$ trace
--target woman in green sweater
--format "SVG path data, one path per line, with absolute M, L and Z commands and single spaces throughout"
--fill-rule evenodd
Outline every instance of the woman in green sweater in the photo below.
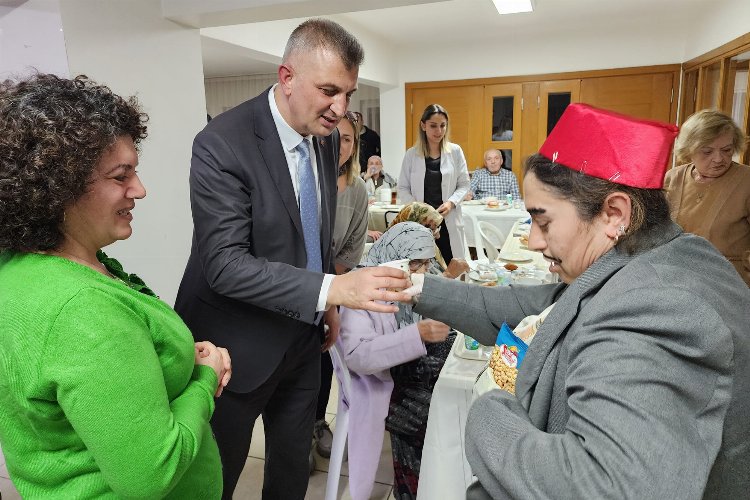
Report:
M 0 83 L 0 377 L 0 442 L 12 480 L 23 498 L 220 498 L 223 489 L 219 453 L 208 424 L 214 407 L 213 399 L 228 381 L 232 371 L 228 353 L 205 341 L 194 344 L 190 332 L 169 306 L 157 298 L 136 276 L 125 273 L 119 263 L 104 256 L 100 248 L 131 236 L 132 208 L 146 194 L 135 170 L 138 161 L 137 146 L 146 136 L 146 117 L 133 97 L 126 100 L 82 76 L 72 80 L 37 74 L 23 81 Z

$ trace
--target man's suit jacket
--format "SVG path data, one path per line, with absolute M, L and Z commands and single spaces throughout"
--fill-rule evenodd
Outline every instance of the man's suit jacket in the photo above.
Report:
M 527 351 L 518 374 L 515 397 L 498 389 L 485 394 L 472 405 L 466 425 L 466 451 L 471 468 L 492 498 L 617 498 L 652 499 L 743 498 L 750 489 L 750 306 L 750 292 L 729 263 L 704 239 L 684 233 L 674 224 L 663 234 L 653 236 L 645 252 L 629 256 L 614 249 L 602 256 L 571 284 L 488 289 L 426 277 L 417 312 L 448 323 L 491 346 L 503 321 L 511 326 L 555 303 Z
M 318 298 L 324 274 L 305 270 L 307 260 L 298 205 L 282 145 L 272 117 L 266 92 L 214 118 L 194 139 L 190 173 L 190 189 L 194 231 L 191 253 L 178 293 L 175 306 L 197 340 L 208 340 L 229 350 L 233 363 L 233 376 L 228 388 L 236 392 L 249 392 L 264 382 L 279 364 L 283 355 L 292 344 L 305 336 L 318 334 L 322 325 L 314 325 Z M 333 272 L 331 243 L 335 217 L 338 135 L 335 131 L 330 137 L 314 138 L 320 191 L 321 246 L 324 271 Z

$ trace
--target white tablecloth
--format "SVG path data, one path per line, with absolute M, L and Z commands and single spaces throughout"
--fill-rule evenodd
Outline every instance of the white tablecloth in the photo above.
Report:
M 418 498 L 428 500 L 452 500 L 465 498 L 466 489 L 472 481 L 472 473 L 465 456 L 464 433 L 466 419 L 472 400 L 472 388 L 475 380 L 487 362 L 460 358 L 456 354 L 464 341 L 464 336 L 459 333 L 434 388 L 429 411 L 428 423 L 422 456 L 418 489 Z
M 530 215 L 525 210 L 512 208 L 500 211 L 492 211 L 486 210 L 484 205 L 468 205 L 463 203 L 461 207 L 466 237 L 469 246 L 477 246 L 475 226 L 479 221 L 489 221 L 506 236 L 510 235 L 511 229 L 516 221 L 528 219 Z M 370 205 L 368 210 L 369 216 L 368 229 L 384 232 L 386 230 L 385 217 L 386 212 L 392 211 L 399 212 L 403 205 L 384 204 L 377 202 Z
M 486 210 L 485 205 L 477 205 L 462 203 L 461 207 L 465 233 L 469 247 L 482 248 L 481 240 L 474 226 L 480 221 L 487 221 L 500 230 L 506 238 L 511 235 L 513 225 L 520 220 L 525 220 L 529 218 L 529 213 L 523 209 L 510 208 L 506 210 L 498 211 L 494 211 Z

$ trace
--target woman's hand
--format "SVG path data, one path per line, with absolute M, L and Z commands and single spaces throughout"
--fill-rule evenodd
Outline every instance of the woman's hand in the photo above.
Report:
M 373 239 L 373 241 L 377 241 L 382 235 L 383 233 L 379 231 L 372 230 L 368 230 L 367 233 L 367 235 Z
M 473 199 L 474 197 L 472 192 L 470 191 L 468 191 L 464 197 L 465 202 L 466 201 L 469 201 Z
M 454 203 L 451 201 L 447 201 L 440 205 L 437 209 L 438 212 L 444 217 L 455 207 Z
M 444 341 L 447 337 L 451 329 L 446 324 L 430 319 L 425 319 L 418 322 L 417 325 L 421 339 L 426 343 L 436 343 Z
M 217 347 L 210 342 L 205 341 L 195 343 L 195 363 L 198 365 L 204 365 L 212 367 L 217 375 L 218 385 L 215 397 L 219 397 L 230 380 L 232 372 L 231 359 L 227 349 Z
M 443 274 L 443 276 L 452 279 L 458 278 L 461 274 L 470 272 L 470 268 L 466 260 L 458 258 L 453 258 L 450 262 L 447 268 Z

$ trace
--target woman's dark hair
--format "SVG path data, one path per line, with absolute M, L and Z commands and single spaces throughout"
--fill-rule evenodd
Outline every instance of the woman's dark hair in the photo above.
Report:
M 631 220 L 624 236 L 620 237 L 616 246 L 631 254 L 649 248 L 649 235 L 662 230 L 671 223 L 669 205 L 663 190 L 635 188 L 590 176 L 556 163 L 539 154 L 533 154 L 524 162 L 524 174 L 533 173 L 538 180 L 550 188 L 558 197 L 569 201 L 575 206 L 579 217 L 586 223 L 590 223 L 603 211 L 605 199 L 614 192 L 622 192 L 631 198 Z
M 103 154 L 121 136 L 129 136 L 137 146 L 147 136 L 146 125 L 148 118 L 142 111 L 135 97 L 125 99 L 115 94 L 106 86 L 97 84 L 83 75 L 68 80 L 49 74 L 37 74 L 19 81 L 6 80 L 0 84 L 0 250 L 27 251 L 43 251 L 57 248 L 63 241 L 62 227 L 66 208 L 84 194 L 93 171 Z

